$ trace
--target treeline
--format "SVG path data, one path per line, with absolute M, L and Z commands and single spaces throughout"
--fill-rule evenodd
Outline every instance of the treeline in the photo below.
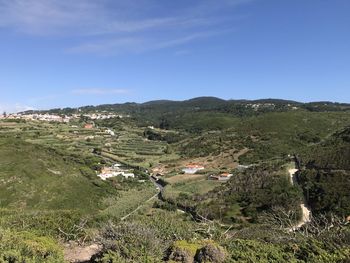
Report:
M 350 173 L 343 171 L 334 171 L 328 170 L 328 171 L 316 169 L 306 169 L 300 174 L 299 179 L 309 206 L 311 207 L 313 214 L 336 214 L 344 218 L 350 215 Z
M 65 114 L 69 115 L 74 113 L 78 113 L 82 114 L 92 112 L 115 112 L 120 114 L 129 115 L 135 120 L 138 125 L 143 126 L 153 125 L 153 126 L 164 129 L 182 129 L 194 132 L 205 130 L 220 129 L 227 127 L 227 125 L 233 125 L 228 118 L 243 118 L 257 116 L 271 112 L 282 112 L 293 111 L 297 109 L 305 110 L 311 112 L 350 111 L 350 104 L 346 104 L 327 102 L 302 103 L 294 101 L 274 99 L 250 100 L 225 100 L 213 97 L 201 97 L 183 101 L 170 101 L 166 100 L 154 101 L 139 104 L 137 103 L 113 104 L 80 107 L 79 110 L 71 108 L 55 109 L 39 112 L 44 113 Z M 25 113 L 32 113 L 37 111 L 29 111 Z
M 286 171 L 279 170 L 283 162 L 274 162 L 272 163 L 266 163 L 259 166 L 252 167 L 243 171 L 236 171 L 228 182 L 203 195 L 194 195 L 191 197 L 184 193 L 180 193 L 176 200 L 171 200 L 171 203 L 179 204 L 182 207 L 187 207 L 191 210 L 204 217 L 211 220 L 217 220 L 229 224 L 236 223 L 240 224 L 245 222 L 256 223 L 260 221 L 260 216 L 267 212 L 270 212 L 278 208 L 293 214 L 292 220 L 298 220 L 300 213 L 300 203 L 302 199 L 302 192 L 297 186 L 293 186 L 290 182 Z
M 311 147 L 306 153 L 302 155 L 302 160 L 305 167 L 299 176 L 299 180 L 303 188 L 304 193 L 307 200 L 312 209 L 314 214 L 329 214 L 334 213 L 345 218 L 350 215 L 350 134 L 350 129 L 349 127 L 333 134 L 329 139 L 322 143 Z
M 158 141 L 164 141 L 170 144 L 178 142 L 184 139 L 184 137 L 182 134 L 173 132 L 165 132 L 165 133 L 153 130 L 153 129 L 148 128 L 144 130 L 143 136 L 149 140 Z

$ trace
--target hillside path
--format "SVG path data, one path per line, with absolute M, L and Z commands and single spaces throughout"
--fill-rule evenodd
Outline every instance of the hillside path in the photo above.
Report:
M 64 257 L 65 261 L 73 263 L 84 262 L 90 262 L 91 258 L 102 250 L 102 246 L 95 244 L 88 246 L 83 247 L 76 245 L 78 244 L 73 244 L 71 245 L 66 245 L 65 249 L 64 250 Z
M 300 205 L 302 212 L 302 217 L 300 221 L 289 229 L 290 231 L 294 231 L 297 230 L 307 223 L 311 221 L 311 210 L 306 206 L 305 201 Z M 296 184 L 296 172 L 299 170 L 297 169 L 290 169 L 288 170 L 291 184 L 294 185 Z
M 157 193 L 147 200 L 142 204 L 137 207 L 137 208 L 125 216 L 121 218 L 121 221 L 123 221 L 129 217 L 133 214 L 137 212 L 140 209 L 147 203 L 156 198 L 159 194 L 159 192 Z

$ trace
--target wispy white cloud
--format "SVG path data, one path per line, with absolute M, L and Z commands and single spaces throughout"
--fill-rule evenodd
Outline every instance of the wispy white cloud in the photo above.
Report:
M 186 35 L 182 35 L 176 38 L 160 39 L 155 39 L 146 37 L 142 38 L 120 38 L 112 39 L 108 38 L 106 39 L 82 44 L 65 50 L 70 53 L 88 53 L 104 55 L 113 55 L 125 53 L 139 53 L 148 51 L 157 50 L 179 46 L 184 45 L 190 42 L 211 37 L 217 35 L 224 34 L 229 32 L 233 32 L 233 30 L 225 30 L 221 31 L 208 31 L 193 33 Z
M 195 41 L 206 36 L 210 37 L 207 32 L 222 31 L 227 26 L 227 22 L 234 17 L 232 10 L 238 6 L 255 0 L 207 0 L 182 2 L 177 5 L 171 4 L 167 1 L 147 0 L 132 0 L 128 1 L 120 0 L 33 0 L 0 0 L 0 27 L 7 28 L 17 32 L 38 36 L 48 36 L 69 37 L 77 43 L 76 46 L 65 48 L 74 53 L 118 54 L 124 52 L 139 52 L 176 46 Z M 224 15 L 218 11 L 224 11 Z
M 154 44 L 154 49 L 159 49 L 181 45 L 200 39 L 207 38 L 225 33 L 231 32 L 234 30 L 223 30 L 219 31 L 206 31 L 193 33 L 189 35 L 184 36 L 174 39 L 172 39 Z
M 32 34 L 53 34 L 67 30 L 70 27 L 80 27 L 87 23 L 90 19 L 90 13 L 93 7 L 92 5 L 84 4 L 84 1 L 72 1 L 69 5 L 67 1 L 45 0 L 14 0 L 10 1 L 4 0 L 0 0 L 0 11 L 1 15 L 0 20 L 0 26 L 12 28 L 17 31 Z
M 87 88 L 85 89 L 78 89 L 72 90 L 72 93 L 76 95 L 104 95 L 121 94 L 125 94 L 129 93 L 129 90 L 125 89 L 112 89 L 94 88 Z
M 126 96 L 133 91 L 129 89 L 115 88 L 81 88 L 79 89 L 67 90 L 58 95 L 59 94 L 48 94 L 41 97 L 37 97 L 27 98 L 19 102 L 14 102 L 4 101 L 0 102 L 0 114 L 3 114 L 3 112 L 11 113 L 15 113 L 20 112 L 31 110 L 37 110 L 45 108 L 52 108 L 52 102 L 64 97 L 75 95 L 76 96 L 86 96 L 88 99 L 91 96 L 100 96 L 115 95 Z M 57 105 L 53 107 L 61 107 Z
M 31 110 L 35 110 L 35 108 L 31 106 L 22 103 L 18 103 L 18 102 L 16 103 L 0 103 L 0 114 L 2 114 L 4 112 L 10 113 L 14 113 Z
M 30 106 L 19 103 L 16 103 L 14 108 L 15 110 L 15 112 L 27 111 L 30 110 L 34 110 L 37 108 Z
M 91 0 L 76 0 L 72 1 L 64 0 L 0 0 L 0 26 L 4 27 L 8 27 L 20 32 L 42 35 L 49 34 L 64 34 L 83 35 L 106 34 L 126 32 L 138 32 L 151 29 L 156 29 L 176 27 L 191 27 L 211 24 L 213 21 L 205 17 L 196 17 L 170 14 L 160 15 L 148 14 L 153 1 L 139 1 L 140 5 L 130 4 L 125 4 L 125 1 L 117 0 L 116 1 L 106 0 L 95 1 Z

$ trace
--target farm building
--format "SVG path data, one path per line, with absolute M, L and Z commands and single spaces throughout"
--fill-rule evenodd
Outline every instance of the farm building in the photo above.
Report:
M 122 169 L 120 164 L 115 164 L 111 167 L 106 167 L 102 168 L 101 173 L 96 176 L 100 177 L 103 180 L 107 180 L 105 179 L 110 178 L 118 176 L 122 176 L 125 178 L 135 178 L 135 177 L 134 173 L 131 173 L 130 171 Z
M 186 174 L 194 174 L 199 171 L 205 169 L 204 166 L 197 164 L 187 164 L 189 165 L 185 165 L 187 166 L 181 170 Z
M 93 129 L 93 124 L 89 123 L 84 125 L 84 129 Z
M 106 129 L 108 130 L 105 130 L 105 134 L 106 133 L 112 136 L 115 136 L 115 132 L 110 129 Z
M 234 174 L 226 173 L 221 173 L 223 174 L 216 175 L 212 175 L 208 178 L 212 180 L 224 181 L 228 181 L 233 175 Z

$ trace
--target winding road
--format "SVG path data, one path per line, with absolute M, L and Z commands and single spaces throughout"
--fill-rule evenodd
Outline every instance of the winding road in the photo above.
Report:
M 300 221 L 290 228 L 288 229 L 291 231 L 295 231 L 301 228 L 302 226 L 311 221 L 311 211 L 306 205 L 305 199 L 304 202 L 300 205 L 302 212 L 302 217 L 300 220 Z M 289 169 L 289 175 L 291 184 L 294 185 L 296 184 L 296 174 L 298 170 L 299 169 Z

